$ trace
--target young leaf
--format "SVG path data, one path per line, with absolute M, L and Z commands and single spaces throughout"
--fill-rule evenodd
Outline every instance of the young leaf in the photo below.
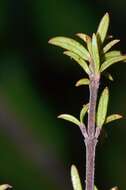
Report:
M 83 85 L 89 85 L 90 82 L 89 79 L 85 78 L 81 78 L 83 79 L 78 80 L 75 85 L 77 87 Z
M 109 72 L 105 72 L 104 75 L 105 77 L 111 81 L 114 81 L 113 77 Z
M 107 60 L 101 65 L 100 71 L 102 72 L 110 66 L 115 63 L 126 60 L 126 56 L 121 55 L 123 56 L 114 57 Z
M 77 33 L 76 35 L 81 38 L 84 42 L 86 42 L 88 50 L 91 56 L 92 53 L 92 49 L 91 38 L 90 36 L 83 33 Z
M 80 122 L 83 123 L 83 121 L 84 117 L 87 112 L 89 107 L 89 103 L 85 105 L 84 105 L 80 113 Z
M 119 51 L 110 51 L 106 53 L 105 52 L 104 58 L 105 56 L 105 60 L 107 60 L 111 58 L 121 56 L 121 52 Z
M 118 114 L 113 114 L 109 116 L 106 118 L 105 124 L 109 123 L 115 120 L 121 119 L 122 117 L 122 115 Z
M 61 47 L 74 53 L 80 56 L 82 59 L 87 60 L 88 60 L 90 56 L 86 48 L 81 44 L 75 40 L 67 37 L 55 37 L 51 39 L 50 38 L 49 43 L 60 47 Z
M 95 72 L 98 73 L 99 71 L 100 59 L 99 55 L 98 44 L 97 39 L 95 34 L 93 34 L 92 39 L 92 53 L 93 59 L 95 66 Z
M 79 175 L 78 171 L 75 165 L 72 165 L 71 168 L 71 177 L 73 188 L 75 190 L 82 190 L 82 187 Z
M 97 127 L 100 127 L 100 129 L 103 125 L 105 121 L 107 112 L 108 101 L 109 97 L 109 92 L 107 86 L 103 91 L 100 98 L 98 106 L 97 115 Z
M 83 69 L 88 75 L 90 72 L 89 68 L 86 62 L 87 61 L 85 61 L 78 55 L 70 51 L 65 51 L 64 54 L 70 57 L 76 61 Z
M 106 37 L 109 25 L 109 15 L 107 12 L 102 19 L 98 27 L 97 34 L 99 36 L 101 43 L 103 43 Z
M 105 53 L 109 50 L 116 44 L 121 40 L 116 39 L 114 40 L 113 40 L 110 42 L 103 48 L 103 52 Z
M 73 116 L 68 114 L 62 114 L 57 117 L 65 120 L 66 120 L 75 124 L 76 125 L 80 126 L 80 121 Z

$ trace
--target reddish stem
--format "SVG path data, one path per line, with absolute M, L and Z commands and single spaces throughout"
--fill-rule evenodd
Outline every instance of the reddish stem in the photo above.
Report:
M 92 74 L 90 77 L 90 83 L 89 87 L 90 91 L 89 108 L 88 119 L 88 126 L 87 131 L 88 135 L 85 139 L 86 151 L 86 190 L 94 190 L 94 182 L 95 164 L 95 154 L 97 142 L 97 139 L 95 135 L 95 124 L 96 110 L 97 94 L 98 94 L 99 82 L 100 77 Z

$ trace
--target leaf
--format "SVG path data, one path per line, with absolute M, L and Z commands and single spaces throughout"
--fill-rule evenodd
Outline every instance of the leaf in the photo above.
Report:
M 108 34 L 107 39 L 111 39 L 115 36 L 112 35 L 109 35 Z
M 109 72 L 108 75 L 107 75 L 109 80 L 112 81 L 114 81 L 113 77 Z
M 107 60 L 111 58 L 121 56 L 121 52 L 119 51 L 110 51 L 103 56 L 105 56 L 105 60 Z
M 97 127 L 100 127 L 100 129 L 103 125 L 105 121 L 107 112 L 108 101 L 109 97 L 109 92 L 107 86 L 103 91 L 100 98 L 98 106 L 97 115 Z
M 87 39 L 91 37 L 90 36 L 86 34 L 82 33 L 77 33 L 76 36 L 77 36 L 85 42 L 87 43 Z
M 121 40 L 116 39 L 114 40 L 113 40 L 110 42 L 103 48 L 103 52 L 105 53 L 109 50 L 116 44 Z
M 98 73 L 99 71 L 100 59 L 99 55 L 98 44 L 97 39 L 95 34 L 93 34 L 92 39 L 92 55 L 95 66 L 95 72 Z
M 94 190 L 98 190 L 96 186 L 94 184 Z
M 110 189 L 112 190 L 118 190 L 120 189 L 116 186 L 112 188 Z
M 0 185 L 0 190 L 4 190 L 11 189 L 13 187 L 8 184 L 2 184 L 4 185 Z
M 83 69 L 88 75 L 90 72 L 89 68 L 86 62 L 87 61 L 85 61 L 78 55 L 74 53 L 69 51 L 65 51 L 64 54 L 74 59 Z
M 73 116 L 68 114 L 62 114 L 57 117 L 65 120 L 66 120 L 75 124 L 76 125 L 80 126 L 80 121 Z
M 106 37 L 109 25 L 109 15 L 107 12 L 103 17 L 98 27 L 97 34 L 99 36 L 101 43 L 103 43 Z
M 86 48 L 81 44 L 75 40 L 67 37 L 55 37 L 51 39 L 50 38 L 49 43 L 60 47 L 61 47 L 74 53 L 80 56 L 82 59 L 87 60 L 88 60 L 90 56 Z
M 80 122 L 83 123 L 83 121 L 84 117 L 87 112 L 89 108 L 89 103 L 85 105 L 84 105 L 82 109 L 81 108 L 80 117 Z
M 71 177 L 73 188 L 75 190 L 82 190 L 82 187 L 79 175 L 78 171 L 75 165 L 72 165 L 71 168 Z
M 114 57 L 107 60 L 101 65 L 100 71 L 102 72 L 110 66 L 115 63 L 126 60 L 126 56 L 121 55 L 123 56 Z
M 105 77 L 111 81 L 114 81 L 113 77 L 109 72 L 105 72 L 104 75 Z
M 76 35 L 81 38 L 84 42 L 86 42 L 88 50 L 90 52 L 90 56 L 92 54 L 92 50 L 91 37 L 90 36 L 83 33 L 77 33 Z
M 75 85 L 77 87 L 83 85 L 89 85 L 90 82 L 89 79 L 85 78 L 81 78 L 83 79 L 78 80 Z
M 113 114 L 109 116 L 106 118 L 105 124 L 109 123 L 115 120 L 121 119 L 122 117 L 122 115 L 118 114 Z
M 91 56 L 92 54 L 92 42 L 91 38 L 88 38 L 87 41 L 87 47 L 90 54 Z

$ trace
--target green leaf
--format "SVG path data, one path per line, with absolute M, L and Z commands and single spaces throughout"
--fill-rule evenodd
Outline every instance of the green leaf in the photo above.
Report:
M 110 42 L 103 48 L 103 52 L 105 53 L 109 50 L 116 44 L 121 40 L 116 39 L 114 40 L 113 40 Z
M 105 56 L 105 60 L 107 60 L 111 58 L 121 56 L 121 52 L 119 51 L 110 51 L 107 53 L 105 53 L 104 58 Z
M 83 69 L 88 75 L 90 72 L 89 68 L 86 62 L 87 61 L 85 61 L 78 55 L 74 53 L 69 51 L 65 51 L 64 54 L 70 57 L 76 61 Z
M 92 42 L 91 38 L 88 38 L 87 41 L 87 47 L 90 54 L 92 57 Z
M 85 42 L 87 43 L 87 39 L 91 37 L 90 36 L 86 34 L 82 33 L 77 33 L 76 36 L 77 36 Z
M 118 114 L 113 114 L 109 116 L 106 118 L 105 124 L 109 123 L 115 120 L 121 119 L 122 117 L 122 115 Z
M 90 56 L 86 48 L 81 44 L 75 40 L 67 37 L 56 37 L 52 38 L 50 41 L 49 39 L 49 43 L 63 48 L 72 52 L 80 56 L 82 59 L 87 60 L 88 60 Z
M 65 120 L 66 120 L 75 124 L 76 125 L 80 126 L 80 121 L 73 116 L 68 114 L 62 114 L 57 117 Z
M 82 187 L 79 175 L 78 171 L 75 165 L 72 165 L 71 168 L 71 177 L 73 188 L 75 190 L 82 190 Z
M 89 79 L 85 78 L 81 78 L 83 79 L 78 80 L 75 85 L 77 87 L 83 85 L 89 85 L 90 82 Z
M 106 72 L 105 71 L 104 76 L 111 81 L 114 81 L 113 76 L 110 74 L 112 73 Z
M 126 60 L 126 56 L 121 55 L 123 56 L 114 57 L 107 60 L 101 65 L 100 71 L 102 72 L 110 66 L 115 63 Z
M 93 34 L 92 39 L 92 55 L 95 66 L 95 72 L 98 73 L 99 71 L 100 59 L 99 55 L 98 44 L 97 39 L 95 34 Z
M 91 56 L 92 54 L 92 48 L 91 37 L 90 36 L 83 33 L 77 33 L 76 35 L 81 38 L 84 42 L 86 42 L 88 50 Z
M 80 122 L 83 123 L 83 121 L 84 117 L 87 112 L 89 108 L 89 103 L 85 105 L 84 105 L 82 109 L 81 108 L 80 117 Z
M 112 81 L 114 81 L 113 77 L 109 72 L 108 75 L 107 75 L 109 80 Z
M 98 190 L 96 186 L 94 184 L 94 190 Z
M 98 27 L 97 34 L 99 36 L 101 43 L 103 43 L 106 37 L 109 25 L 109 15 L 107 12 L 102 19 Z
M 4 190 L 11 189 L 13 187 L 8 184 L 2 184 L 4 185 L 0 185 L 0 190 Z
M 97 127 L 100 127 L 100 129 L 103 125 L 105 121 L 106 117 L 108 104 L 109 94 L 108 88 L 106 87 L 103 91 L 100 98 L 98 106 L 97 115 Z

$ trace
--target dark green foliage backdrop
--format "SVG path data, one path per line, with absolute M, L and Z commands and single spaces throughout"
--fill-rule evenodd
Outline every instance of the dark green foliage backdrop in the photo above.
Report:
M 47 43 L 49 38 L 58 35 L 73 36 L 78 32 L 84 32 L 90 34 L 95 30 L 101 18 L 107 10 L 110 13 L 111 23 L 110 33 L 121 39 L 120 47 L 125 53 L 126 49 L 126 28 L 125 30 L 126 16 L 125 10 L 126 2 L 123 0 L 118 1 L 110 0 L 97 0 L 92 1 L 86 0 L 58 0 L 42 0 L 31 1 L 25 0 L 1 0 L 0 5 L 0 106 L 0 183 L 10 183 L 17 190 L 28 189 L 33 190 L 34 189 L 59 190 L 72 189 L 69 172 L 71 164 L 74 163 L 79 169 L 83 184 L 84 184 L 85 166 L 85 149 L 82 137 L 78 129 L 65 121 L 61 121 L 56 118 L 58 114 L 66 112 L 76 115 L 80 111 L 82 104 L 88 100 L 88 88 L 81 88 L 76 89 L 74 86 L 75 82 L 82 76 L 82 72 L 79 67 L 66 57 L 62 55 L 59 49 L 52 47 Z M 100 189 L 106 190 L 115 185 L 119 185 L 120 189 L 125 189 L 126 185 L 125 175 L 126 167 L 126 122 L 125 117 L 126 113 L 126 109 L 125 105 L 126 101 L 126 77 L 125 73 L 126 67 L 125 63 L 115 65 L 110 69 L 115 81 L 111 83 L 102 79 L 110 86 L 110 91 L 109 112 L 116 112 L 123 113 L 124 117 L 123 121 L 118 121 L 112 126 L 107 126 L 106 130 L 103 134 L 97 148 L 96 169 L 96 176 L 95 180 L 97 185 Z

